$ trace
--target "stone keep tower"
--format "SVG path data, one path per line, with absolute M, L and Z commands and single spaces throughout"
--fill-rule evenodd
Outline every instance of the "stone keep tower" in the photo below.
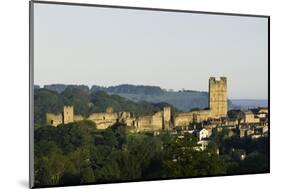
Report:
M 170 129 L 171 115 L 171 107 L 167 107 L 169 106 L 163 108 L 163 124 L 164 130 L 168 130 Z
M 74 122 L 74 110 L 73 106 L 64 106 L 63 115 L 63 123 L 65 124 Z
M 222 117 L 226 117 L 228 108 L 227 103 L 228 105 L 227 96 L 227 78 L 225 77 L 220 77 L 220 80 L 216 80 L 214 77 L 210 77 L 209 82 L 209 108 L 213 117 L 217 118 Z

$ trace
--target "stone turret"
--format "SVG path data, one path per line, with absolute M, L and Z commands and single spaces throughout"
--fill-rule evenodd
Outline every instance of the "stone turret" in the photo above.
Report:
M 228 104 L 227 99 L 227 78 L 225 77 L 220 77 L 220 80 L 216 80 L 214 77 L 210 77 L 209 82 L 209 106 L 212 116 L 216 118 L 222 117 L 226 117 L 228 108 L 227 105 Z

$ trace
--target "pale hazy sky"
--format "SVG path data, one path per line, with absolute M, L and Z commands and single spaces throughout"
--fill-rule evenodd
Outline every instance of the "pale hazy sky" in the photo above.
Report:
M 183 88 L 194 90 L 208 91 L 208 77 L 213 76 L 226 76 L 228 80 L 228 90 L 229 98 L 260 99 L 266 99 L 268 90 L 268 43 L 267 18 L 233 16 L 168 12 L 136 10 L 89 7 L 42 4 L 36 3 L 34 11 L 34 83 L 41 85 L 59 83 L 109 86 L 123 84 L 156 85 L 162 88 L 178 90 Z

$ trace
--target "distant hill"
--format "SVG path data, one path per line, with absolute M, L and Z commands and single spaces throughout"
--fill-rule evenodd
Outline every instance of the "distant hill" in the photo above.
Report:
M 268 105 L 268 100 L 262 99 L 231 99 L 232 104 L 235 106 L 237 106 L 243 109 L 255 108 L 260 107 L 267 107 Z
M 143 102 L 143 101 L 151 103 L 167 103 L 172 105 L 176 108 L 181 111 L 189 111 L 192 109 L 198 108 L 203 109 L 208 107 L 208 92 L 202 91 L 187 90 L 175 91 L 169 91 L 162 89 L 158 86 L 132 85 L 128 84 L 124 84 L 116 86 L 104 87 L 96 85 L 93 85 L 90 90 L 89 90 L 88 86 L 82 85 L 72 85 L 54 84 L 52 85 L 45 85 L 44 88 L 55 92 L 62 93 L 68 86 L 77 87 L 85 91 L 97 92 L 102 91 L 107 93 L 111 95 L 117 95 L 134 102 Z M 238 105 L 234 105 L 229 99 L 229 109 L 237 108 L 241 107 Z
M 145 101 L 155 103 L 165 102 L 173 105 L 180 110 L 184 111 L 188 111 L 195 108 L 204 108 L 208 107 L 208 93 L 204 92 L 164 92 L 161 94 L 155 95 L 124 93 L 109 92 L 109 94 L 115 94 L 131 100 L 137 102 L 141 101 Z
M 136 102 L 144 101 L 148 102 L 157 103 L 165 102 L 171 104 L 178 109 L 182 111 L 190 111 L 191 109 L 198 108 L 202 109 L 208 107 L 208 92 L 200 91 L 189 90 L 175 91 L 168 91 L 161 88 L 157 86 L 153 86 L 133 85 L 126 84 L 122 85 L 107 87 L 92 86 L 91 91 L 104 91 L 110 94 L 115 94 Z M 229 100 L 229 108 L 235 108 Z
M 118 95 L 110 95 L 103 91 L 87 91 L 82 87 L 70 85 L 65 88 L 65 90 L 60 93 L 44 88 L 35 88 L 34 93 L 34 120 L 36 124 L 42 124 L 46 123 L 46 112 L 55 113 L 60 113 L 63 109 L 63 105 L 73 105 L 75 113 L 80 115 L 87 116 L 94 112 L 105 112 L 106 108 L 110 106 L 113 107 L 114 111 L 124 111 L 133 112 L 137 115 L 144 115 L 153 113 L 163 109 L 164 106 L 171 106 L 173 111 L 178 111 L 171 104 L 163 103 L 136 102 L 131 101 Z
M 89 92 L 89 87 L 85 85 L 73 85 L 57 84 L 52 84 L 50 85 L 44 85 L 45 90 L 46 89 L 60 93 L 62 93 L 66 88 L 70 86 L 70 87 L 74 87 L 79 88 L 87 92 Z

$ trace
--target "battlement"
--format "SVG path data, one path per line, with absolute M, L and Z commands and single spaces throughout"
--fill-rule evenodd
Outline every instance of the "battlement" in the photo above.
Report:
M 210 83 L 226 83 L 227 81 L 227 77 L 226 77 L 223 76 L 218 78 L 214 77 L 210 77 L 209 80 Z
M 165 106 L 164 108 L 163 106 L 164 113 L 167 112 L 169 112 L 170 114 L 171 110 L 171 107 L 169 106 Z
M 209 81 L 216 81 L 216 78 L 215 77 L 211 77 L 210 76 Z
M 64 108 L 65 109 L 73 108 L 73 106 L 71 105 L 65 105 Z

